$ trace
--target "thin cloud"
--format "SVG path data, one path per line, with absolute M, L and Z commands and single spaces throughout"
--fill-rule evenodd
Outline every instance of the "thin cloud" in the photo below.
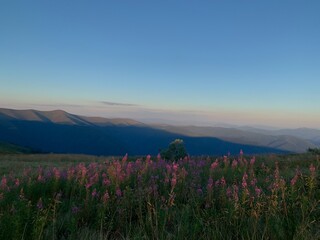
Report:
M 131 107 L 135 107 L 140 106 L 136 104 L 122 103 L 115 102 L 105 101 L 101 101 L 101 103 L 102 103 L 109 106 L 120 106 Z
M 84 105 L 76 104 L 30 104 L 31 106 L 44 107 L 54 107 L 58 108 L 71 107 L 82 107 L 80 108 L 84 107 Z

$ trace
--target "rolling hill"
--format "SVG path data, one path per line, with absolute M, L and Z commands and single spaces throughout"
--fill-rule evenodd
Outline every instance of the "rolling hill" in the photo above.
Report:
M 78 153 L 100 155 L 122 155 L 126 153 L 134 155 L 157 154 L 159 150 L 167 147 L 170 142 L 177 138 L 182 138 L 184 141 L 188 150 L 191 155 L 222 155 L 228 153 L 237 154 L 241 148 L 247 154 L 266 153 L 277 153 L 288 152 L 285 150 L 256 144 L 254 141 L 236 141 L 229 141 L 227 138 L 223 139 L 219 137 L 203 135 L 193 135 L 186 131 L 176 132 L 171 129 L 160 129 L 157 127 L 148 125 L 129 119 L 113 119 L 94 117 L 87 117 L 71 114 L 60 110 L 52 111 L 22 110 L 0 109 L 0 140 L 20 145 L 25 146 L 45 152 L 66 153 Z
M 16 120 L 23 121 L 32 121 L 49 123 L 64 124 L 68 125 L 89 126 L 93 126 L 100 125 L 98 126 L 117 125 L 129 126 L 136 125 L 142 125 L 144 124 L 131 119 L 110 118 L 92 117 L 80 116 L 68 113 L 62 110 L 47 111 L 29 110 L 17 110 L 0 108 L 0 121 L 12 121 Z
M 156 153 L 159 148 L 165 148 L 174 138 L 183 138 L 191 154 L 224 154 L 229 151 L 236 152 L 241 148 L 246 149 L 248 153 L 263 152 L 304 152 L 309 148 L 317 148 L 320 143 L 320 130 L 304 128 L 292 129 L 268 130 L 250 127 L 206 127 L 192 126 L 152 125 L 145 124 L 131 119 L 119 118 L 110 118 L 79 116 L 60 110 L 48 111 L 26 110 L 0 109 L 0 140 L 41 150 L 46 152 L 81 153 L 108 155 L 123 154 L 127 152 L 135 155 L 140 154 Z

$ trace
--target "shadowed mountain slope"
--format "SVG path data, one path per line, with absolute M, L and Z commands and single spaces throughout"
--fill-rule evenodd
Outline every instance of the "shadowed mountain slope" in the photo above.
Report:
M 48 112 L 29 110 L 20 111 L 16 110 L 0 110 L 0 140 L 40 150 L 44 152 L 69 153 L 79 153 L 99 155 L 122 155 L 126 153 L 134 155 L 157 154 L 159 150 L 167 147 L 170 142 L 177 138 L 182 138 L 185 142 L 188 152 L 192 155 L 222 155 L 228 153 L 237 154 L 242 148 L 247 154 L 270 153 L 282 153 L 283 151 L 278 149 L 251 144 L 235 143 L 219 139 L 214 137 L 200 136 L 195 137 L 154 128 L 130 119 L 107 119 L 101 118 L 83 117 L 67 113 L 61 110 Z
M 252 128 L 242 129 L 236 128 L 214 127 L 182 126 L 160 125 L 148 125 L 131 119 L 92 117 L 80 116 L 68 113 L 62 110 L 48 111 L 0 109 L 0 140 L 4 140 L 42 150 L 42 151 L 83 153 L 100 154 L 122 154 L 127 151 L 136 154 L 142 154 L 154 152 L 159 148 L 163 148 L 176 138 L 183 138 L 189 147 L 189 151 L 206 154 L 221 153 L 229 148 L 226 145 L 231 146 L 230 149 L 250 146 L 253 150 L 253 146 L 262 148 L 255 151 L 269 152 L 280 151 L 299 152 L 303 152 L 310 148 L 315 148 L 320 140 L 320 131 L 311 129 L 299 129 L 267 130 Z M 205 149 L 208 142 L 214 151 L 211 151 L 209 146 Z M 224 148 L 219 152 L 217 146 Z M 198 142 L 202 142 L 202 146 L 199 146 Z

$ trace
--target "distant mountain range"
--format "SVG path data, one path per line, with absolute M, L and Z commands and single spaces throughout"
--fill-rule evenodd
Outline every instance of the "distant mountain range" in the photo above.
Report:
M 181 134 L 188 136 L 197 137 L 213 137 L 224 140 L 229 142 L 260 146 L 268 147 L 292 152 L 305 152 L 309 148 L 315 148 L 319 143 L 316 139 L 320 140 L 320 130 L 310 129 L 305 129 L 269 130 L 250 128 L 243 129 L 242 127 L 236 128 L 210 127 L 186 126 L 155 125 L 154 127 L 174 133 Z
M 269 153 L 304 152 L 308 147 L 313 148 L 318 146 L 320 142 L 320 131 L 313 129 L 300 129 L 266 130 L 255 128 L 235 128 L 184 126 L 160 125 L 149 125 L 130 119 L 112 119 L 97 117 L 88 117 L 71 114 L 61 110 L 49 111 L 0 109 L 0 141 L 18 145 L 44 152 L 67 153 L 79 153 L 99 155 L 122 155 L 126 153 L 133 155 L 157 154 L 159 150 L 167 147 L 170 142 L 177 138 L 183 139 L 190 155 L 222 155 L 227 153 L 236 154 L 242 149 L 246 153 L 250 154 Z

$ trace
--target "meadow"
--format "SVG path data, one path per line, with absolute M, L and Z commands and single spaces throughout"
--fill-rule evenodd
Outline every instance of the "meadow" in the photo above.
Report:
M 10 155 L 0 155 L 0 239 L 320 239 L 320 201 L 319 156 L 311 153 L 301 154 L 246 156 L 241 152 L 236 156 L 206 157 L 186 157 L 177 161 L 163 160 L 160 155 L 156 156 L 130 157 L 99 157 L 80 155 L 30 154 Z

